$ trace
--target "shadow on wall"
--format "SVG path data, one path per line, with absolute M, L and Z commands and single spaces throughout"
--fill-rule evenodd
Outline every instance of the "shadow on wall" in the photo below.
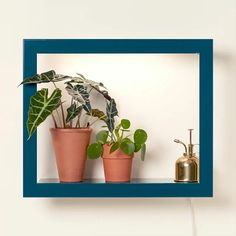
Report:
M 101 207 L 104 211 L 104 207 L 120 208 L 121 207 L 131 207 L 140 208 L 151 207 L 156 204 L 162 207 L 166 205 L 172 205 L 173 207 L 185 198 L 142 198 L 50 198 L 48 202 L 51 208 L 61 209 L 65 208 L 66 209 L 75 209 L 79 210 L 81 207 L 92 208 L 99 210 Z M 214 174 L 214 198 L 194 198 L 194 203 L 196 203 L 198 207 L 204 207 L 204 209 L 211 207 L 224 208 L 230 206 L 232 202 L 228 197 L 227 191 L 225 191 L 224 182 L 222 175 L 215 171 Z
M 231 114 L 232 110 L 224 106 L 227 102 L 227 98 L 221 96 L 228 92 L 222 90 L 221 82 L 216 75 L 214 81 L 214 93 L 217 95 L 218 99 L 224 99 L 220 105 L 214 98 L 214 177 L 214 198 L 194 198 L 194 205 L 199 210 L 203 209 L 204 210 L 211 208 L 215 209 L 216 211 L 220 208 L 224 208 L 231 207 L 234 201 L 232 195 L 236 195 L 235 186 L 233 190 L 232 186 L 230 174 L 235 175 L 229 171 L 231 167 L 235 168 L 236 164 L 236 158 L 232 155 L 230 155 L 230 150 L 227 146 L 231 145 L 228 138 L 231 132 L 233 120 L 231 122 L 226 122 L 223 127 L 221 121 L 222 116 L 220 114 L 224 111 L 224 117 Z M 52 208 L 61 209 L 65 208 L 68 209 L 78 209 L 85 207 L 104 210 L 104 207 L 111 207 L 115 210 L 116 209 L 129 207 L 129 209 L 137 209 L 149 207 L 152 208 L 154 204 L 161 208 L 170 207 L 170 206 L 175 207 L 184 199 L 166 199 L 158 198 L 154 199 L 132 198 L 133 199 L 127 198 L 122 199 L 118 198 L 84 199 L 71 199 L 64 198 L 60 199 L 49 199 L 48 203 Z M 215 60 L 214 64 L 217 64 L 217 68 L 223 67 L 225 75 L 223 76 L 219 76 L 219 78 L 224 78 L 231 81 L 235 86 L 236 88 L 236 79 L 229 77 L 230 70 L 234 69 L 236 75 L 236 68 L 233 60 L 229 55 L 216 52 L 214 56 Z M 136 163 L 135 170 L 136 171 L 135 175 L 139 177 L 141 168 L 141 163 Z M 235 137 L 233 137 L 232 142 L 235 141 Z M 236 94 L 234 93 L 235 100 L 236 102 Z M 223 166 L 220 164 L 222 163 L 226 164 Z M 225 157 L 228 158 L 226 163 Z M 234 114 L 236 117 L 236 109 Z M 227 88 L 225 85 L 223 89 Z M 218 86 L 220 89 L 218 92 Z M 233 194 L 229 193 L 233 192 Z
M 89 209 L 87 210 L 95 209 L 99 211 L 99 210 L 103 211 L 107 209 L 111 209 L 111 207 L 114 211 L 128 208 L 130 211 L 144 209 L 148 208 L 152 208 L 153 206 L 157 206 L 161 209 L 162 208 L 171 207 L 176 207 L 180 204 L 183 205 L 183 199 L 165 199 L 161 198 L 157 199 L 131 198 L 85 198 L 80 199 L 76 198 L 72 199 L 66 198 L 61 198 L 57 199 L 55 198 L 53 199 L 49 199 L 48 203 L 53 210 L 60 210 L 58 211 L 65 209 L 68 211 L 72 210 L 73 211 L 78 211 L 84 208 Z
M 210 209 L 219 214 L 219 209 L 228 209 L 232 210 L 235 209 L 236 188 L 233 180 L 235 179 L 235 173 L 236 159 L 234 153 L 232 156 L 232 147 L 234 147 L 236 142 L 235 134 L 236 128 L 236 105 L 231 101 L 236 101 L 236 95 L 235 91 L 236 85 L 236 76 L 232 77 L 232 73 L 236 75 L 236 58 L 234 58 L 229 54 L 216 51 L 214 54 L 214 105 L 213 109 L 214 113 L 214 118 L 213 122 L 214 126 L 214 131 L 213 138 L 214 142 L 213 146 L 214 176 L 214 186 L 213 191 L 214 197 L 207 199 L 194 199 L 194 205 L 197 211 L 205 211 L 206 209 Z

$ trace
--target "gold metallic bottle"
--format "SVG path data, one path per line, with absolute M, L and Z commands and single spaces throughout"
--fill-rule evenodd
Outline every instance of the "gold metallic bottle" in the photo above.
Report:
M 199 160 L 193 152 L 194 144 L 192 144 L 192 130 L 194 129 L 189 129 L 190 135 L 190 142 L 188 145 L 188 149 L 187 147 L 183 142 L 177 139 L 174 140 L 174 142 L 181 144 L 184 146 L 185 150 L 182 157 L 181 157 L 176 161 L 175 170 L 175 182 L 198 182 L 199 180 Z

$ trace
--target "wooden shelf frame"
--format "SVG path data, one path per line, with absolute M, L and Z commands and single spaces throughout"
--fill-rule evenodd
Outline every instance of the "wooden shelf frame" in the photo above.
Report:
M 200 123 L 200 183 L 176 183 L 171 180 L 158 179 L 154 180 L 149 179 L 127 183 L 113 184 L 96 181 L 86 181 L 82 183 L 63 184 L 50 180 L 37 182 L 37 132 L 27 142 L 27 132 L 26 123 L 30 97 L 36 92 L 36 85 L 24 85 L 23 92 L 23 173 L 23 196 L 26 197 L 212 197 L 213 195 L 213 39 L 24 39 L 23 44 L 24 49 L 23 78 L 36 74 L 37 70 L 37 54 L 63 53 L 63 54 L 86 53 L 181 53 L 194 53 L 199 54 L 199 63 L 200 87 L 199 91 L 200 107 L 199 117 Z

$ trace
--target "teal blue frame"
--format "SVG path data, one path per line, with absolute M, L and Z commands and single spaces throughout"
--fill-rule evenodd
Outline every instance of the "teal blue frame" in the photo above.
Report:
M 23 77 L 25 78 L 36 74 L 37 70 L 37 54 L 62 53 L 66 54 L 73 53 L 171 53 L 195 53 L 199 54 L 200 86 L 200 110 L 199 114 L 200 120 L 200 183 L 122 183 L 118 184 L 96 183 L 74 183 L 70 184 L 56 183 L 37 183 L 37 136 L 36 132 L 27 142 L 27 132 L 26 123 L 30 97 L 36 92 L 36 85 L 24 85 L 23 92 L 23 143 L 24 147 L 23 156 L 23 196 L 26 197 L 212 197 L 213 195 L 213 39 L 26 39 L 23 41 L 24 53 Z

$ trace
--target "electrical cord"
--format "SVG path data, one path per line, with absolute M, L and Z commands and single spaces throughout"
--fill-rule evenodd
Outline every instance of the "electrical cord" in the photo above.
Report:
M 191 220 L 192 236 L 197 236 L 197 230 L 195 216 L 195 212 L 192 200 L 191 198 L 187 198 L 187 200 L 190 210 Z

